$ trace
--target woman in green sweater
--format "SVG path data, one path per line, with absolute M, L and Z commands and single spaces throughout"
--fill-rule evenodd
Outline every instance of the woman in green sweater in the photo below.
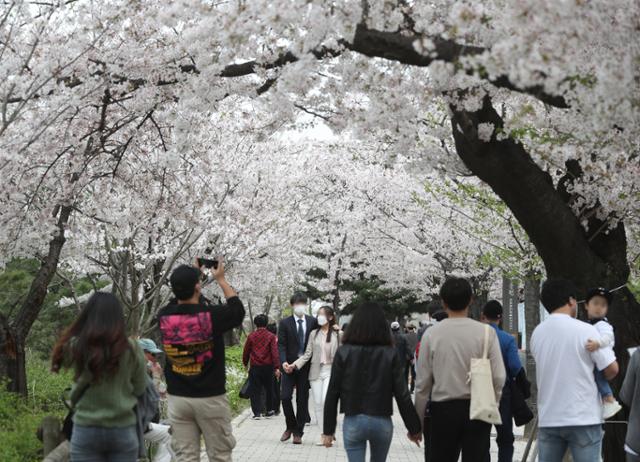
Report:
M 75 372 L 74 383 L 70 399 L 75 405 L 73 420 L 74 425 L 71 440 L 71 462 L 136 462 L 138 453 L 138 442 L 134 409 L 137 399 L 144 391 L 146 383 L 146 368 L 144 354 L 135 341 L 127 339 L 123 307 L 114 295 L 98 291 L 90 298 L 77 319 L 64 333 L 54 348 L 52 359 L 52 370 L 57 373 L 61 367 L 73 368 Z

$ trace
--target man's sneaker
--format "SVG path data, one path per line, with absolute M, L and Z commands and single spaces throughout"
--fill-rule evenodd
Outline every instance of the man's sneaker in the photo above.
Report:
M 259 415 L 255 415 L 251 418 L 254 420 L 260 420 L 261 418 L 261 416 Z
M 603 418 L 606 420 L 612 417 L 618 413 L 622 408 L 620 404 L 616 401 L 612 401 L 614 402 L 607 402 L 603 403 Z
M 268 411 L 266 415 L 265 416 L 266 418 L 270 418 L 274 416 L 275 416 L 275 411 Z

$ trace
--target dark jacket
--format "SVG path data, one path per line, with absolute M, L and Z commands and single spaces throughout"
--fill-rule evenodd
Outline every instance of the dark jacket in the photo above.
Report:
M 410 331 L 404 335 L 407 342 L 407 347 L 410 353 L 410 357 L 413 358 L 418 342 L 418 337 L 416 333 L 412 331 Z
M 403 364 L 408 361 L 412 358 L 415 352 L 409 350 L 408 343 L 405 335 L 398 331 L 393 331 L 393 336 L 395 348 L 399 357 L 403 363 Z
M 160 310 L 158 317 L 158 324 L 162 338 L 163 348 L 166 355 L 165 373 L 168 394 L 186 397 L 208 397 L 221 395 L 226 392 L 225 385 L 226 380 L 225 367 L 225 347 L 223 337 L 225 332 L 241 325 L 245 315 L 245 310 L 241 301 L 237 296 L 227 299 L 227 305 L 216 306 L 203 299 L 200 304 L 170 304 Z
M 394 348 L 389 346 L 366 346 L 346 344 L 339 348 L 333 361 L 331 376 L 325 402 L 323 435 L 334 435 L 336 427 L 338 399 L 340 403 L 340 412 L 348 416 L 360 414 L 375 416 L 391 416 L 393 412 L 392 400 L 394 396 L 406 427 L 411 434 L 421 433 L 421 424 L 411 399 L 404 376 L 404 362 L 399 359 Z
M 292 364 L 299 356 L 299 348 L 297 334 L 297 325 L 295 316 L 289 316 L 280 322 L 278 330 L 278 346 L 281 364 L 287 363 Z M 315 318 L 305 314 L 306 326 L 303 353 L 306 349 L 311 331 L 316 327 L 317 323 Z M 308 371 L 308 364 L 305 366 Z
M 631 357 L 620 393 L 620 398 L 623 403 L 630 407 L 629 420 L 626 437 L 626 443 L 630 448 L 636 452 L 640 452 L 640 348 L 633 353 Z

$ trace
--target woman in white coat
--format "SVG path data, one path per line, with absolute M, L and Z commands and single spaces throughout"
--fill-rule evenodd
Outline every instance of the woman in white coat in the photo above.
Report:
M 318 311 L 317 317 L 318 327 L 310 335 L 308 344 L 304 354 L 289 367 L 300 369 L 305 366 L 307 362 L 311 361 L 309 376 L 311 390 L 315 406 L 318 425 L 322 429 L 324 404 L 331 374 L 332 361 L 339 346 L 342 333 L 338 327 L 333 309 L 328 306 L 323 306 Z M 321 440 L 317 445 L 323 445 Z

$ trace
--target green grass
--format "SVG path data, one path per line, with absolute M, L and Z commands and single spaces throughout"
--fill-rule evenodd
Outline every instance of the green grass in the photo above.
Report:
M 36 431 L 42 420 L 47 415 L 55 415 L 61 418 L 66 414 L 66 409 L 60 399 L 61 394 L 72 381 L 71 372 L 56 374 L 50 373 L 48 361 L 40 359 L 34 354 L 28 354 L 27 365 L 27 375 L 29 395 L 26 399 L 5 390 L 4 383 L 0 388 L 0 453 L 0 461 L 25 462 L 32 462 L 41 460 L 42 443 L 36 438 Z
M 231 347 L 227 347 L 225 352 L 226 360 L 227 382 L 227 393 L 231 408 L 232 415 L 236 416 L 248 406 L 248 400 L 239 398 L 239 392 L 247 376 L 242 363 L 242 357 L 243 345 L 238 345 Z

